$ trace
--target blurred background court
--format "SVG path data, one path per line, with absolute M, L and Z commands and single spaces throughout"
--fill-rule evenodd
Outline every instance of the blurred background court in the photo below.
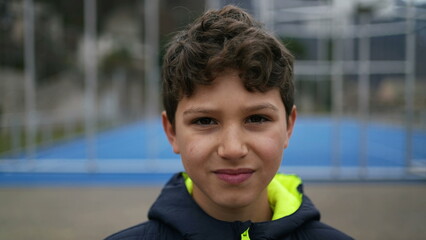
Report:
M 295 69 L 296 99 L 299 115 L 293 137 L 283 159 L 281 172 L 300 174 L 306 181 L 308 193 L 321 210 L 326 220 L 360 239 L 423 239 L 426 231 L 421 225 L 426 219 L 426 0 L 233 0 L 181 0 L 177 1 L 111 0 L 0 0 L 0 239 L 77 239 L 98 239 L 114 231 L 145 220 L 147 209 L 171 174 L 182 169 L 178 155 L 173 154 L 162 131 L 159 118 L 162 107 L 159 93 L 161 61 L 165 46 L 172 35 L 207 9 L 218 8 L 229 3 L 244 7 L 286 44 L 296 57 Z

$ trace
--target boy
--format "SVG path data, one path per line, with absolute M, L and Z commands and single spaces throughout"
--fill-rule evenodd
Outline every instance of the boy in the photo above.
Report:
M 320 222 L 318 212 L 307 197 L 302 194 L 301 180 L 297 176 L 277 174 L 284 150 L 287 146 L 296 120 L 296 111 L 293 98 L 293 57 L 279 41 L 269 34 L 247 13 L 235 6 L 227 6 L 220 10 L 207 12 L 173 39 L 164 58 L 163 75 L 163 98 L 166 111 L 162 115 L 163 127 L 174 152 L 180 155 L 186 172 L 177 174 L 169 181 L 148 213 L 149 221 L 110 236 L 107 240 L 124 239 L 286 239 L 352 239 L 346 235 Z

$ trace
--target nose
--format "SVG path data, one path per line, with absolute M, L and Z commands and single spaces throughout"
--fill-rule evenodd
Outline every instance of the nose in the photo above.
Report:
M 239 127 L 233 126 L 235 127 L 229 127 L 224 129 L 219 140 L 218 155 L 223 158 L 229 160 L 237 160 L 242 158 L 247 155 L 248 151 L 247 143 L 246 142 L 246 138 L 243 131 L 238 128 Z

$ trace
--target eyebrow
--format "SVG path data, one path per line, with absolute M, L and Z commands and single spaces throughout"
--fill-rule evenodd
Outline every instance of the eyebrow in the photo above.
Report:
M 270 103 L 264 103 L 260 104 L 248 107 L 248 108 L 245 110 L 249 112 L 254 111 L 265 110 L 265 109 L 267 110 L 278 111 L 278 108 L 274 105 Z
M 193 107 L 195 108 L 190 108 L 184 111 L 183 114 L 183 115 L 196 114 L 206 114 L 216 112 L 216 111 L 211 109 L 198 107 Z
M 268 103 L 262 103 L 252 106 L 248 107 L 242 111 L 247 112 L 253 112 L 263 110 L 271 110 L 277 113 L 278 109 L 275 105 Z M 197 114 L 211 114 L 219 111 L 216 110 L 207 108 L 197 107 L 193 107 L 195 108 L 190 108 L 184 111 L 183 114 L 184 115 Z

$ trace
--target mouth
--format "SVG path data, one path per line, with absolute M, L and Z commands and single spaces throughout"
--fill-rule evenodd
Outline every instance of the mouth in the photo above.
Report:
M 253 174 L 255 172 L 253 169 L 245 168 L 242 168 L 238 169 L 221 169 L 214 171 L 213 172 L 219 179 L 229 184 L 233 185 L 237 185 L 242 183 L 249 179 Z

